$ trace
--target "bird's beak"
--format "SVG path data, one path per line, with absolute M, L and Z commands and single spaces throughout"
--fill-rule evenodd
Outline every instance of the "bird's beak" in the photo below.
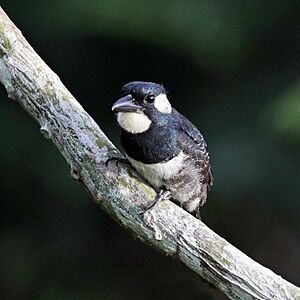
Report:
M 112 107 L 112 111 L 117 112 L 141 112 L 142 107 L 134 102 L 133 100 L 134 100 L 132 96 L 131 95 L 127 95 L 127 96 L 121 98 L 114 103 Z

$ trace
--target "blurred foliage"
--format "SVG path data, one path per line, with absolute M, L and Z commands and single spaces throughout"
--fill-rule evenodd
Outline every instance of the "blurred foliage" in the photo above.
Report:
M 219 0 L 185 1 L 181 0 L 153 1 L 123 0 L 89 1 L 88 6 L 85 0 L 72 1 L 68 0 L 61 1 L 53 0 L 45 2 L 32 1 L 32 23 L 36 23 L 44 34 L 64 36 L 65 34 L 72 35 L 100 34 L 109 37 L 133 39 L 137 41 L 150 43 L 156 46 L 178 51 L 190 56 L 194 63 L 198 63 L 214 69 L 231 69 L 239 66 L 253 48 L 253 39 L 262 38 L 279 25 L 284 15 L 291 12 L 291 7 L 284 1 L 238 1 L 231 3 Z M 43 14 L 43 23 L 35 16 Z
M 109 107 L 118 96 L 121 86 L 132 80 L 148 80 L 162 83 L 167 87 L 172 104 L 197 124 L 205 136 L 211 153 L 215 183 L 202 213 L 204 221 L 217 232 L 252 257 L 294 283 L 300 285 L 300 224 L 299 220 L 300 176 L 300 83 L 299 79 L 300 51 L 300 9 L 298 1 L 223 1 L 219 0 L 183 1 L 161 1 L 113 0 L 109 1 L 3 0 L 1 5 L 35 49 L 63 81 L 111 139 L 118 145 L 118 128 Z M 81 186 L 70 179 L 68 166 L 53 145 L 42 138 L 36 124 L 14 103 L 8 99 L 2 87 L 0 111 L 0 167 L 2 172 L 0 186 L 0 299 L 173 299 L 176 293 L 176 299 L 224 299 L 223 295 L 201 283 L 196 276 L 177 263 L 135 240 L 95 205 Z
M 294 84 L 292 84 L 289 88 L 270 105 L 269 112 L 272 117 L 272 126 L 284 136 L 288 138 L 290 142 L 300 143 L 300 81 L 298 81 Z

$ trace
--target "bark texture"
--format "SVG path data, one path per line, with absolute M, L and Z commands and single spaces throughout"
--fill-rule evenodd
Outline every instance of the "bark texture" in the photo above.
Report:
M 143 182 L 133 170 L 121 164 L 117 166 L 113 163 L 107 168 L 105 163 L 108 158 L 120 154 L 94 121 L 84 110 L 62 83 L 59 78 L 34 51 L 16 27 L 0 7 L 0 79 L 7 91 L 9 97 L 15 100 L 39 123 L 41 133 L 53 142 L 69 164 L 73 178 L 82 182 L 102 208 L 134 235 L 146 243 L 155 247 L 165 254 L 174 257 L 219 289 L 231 299 L 300 299 L 300 289 L 251 259 L 208 228 L 205 224 L 195 218 L 176 205 L 169 201 L 160 202 L 155 208 L 141 215 L 141 210 L 149 205 L 155 197 L 155 191 Z

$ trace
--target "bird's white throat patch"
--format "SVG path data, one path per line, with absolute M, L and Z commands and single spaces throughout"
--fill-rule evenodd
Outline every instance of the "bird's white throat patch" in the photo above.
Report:
M 159 95 L 155 97 L 154 106 L 156 109 L 162 113 L 166 114 L 170 114 L 172 110 L 171 104 L 170 103 L 167 98 L 166 94 L 159 94 Z
M 151 124 L 151 120 L 143 113 L 129 112 L 118 112 L 117 117 L 118 124 L 125 130 L 128 132 L 135 134 L 144 132 L 148 130 Z

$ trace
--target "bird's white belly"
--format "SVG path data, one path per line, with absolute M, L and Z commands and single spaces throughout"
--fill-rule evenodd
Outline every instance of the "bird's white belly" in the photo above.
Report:
M 177 175 L 180 170 L 182 169 L 186 155 L 181 152 L 179 154 L 166 162 L 161 163 L 149 164 L 145 164 L 141 162 L 135 160 L 129 157 L 128 158 L 134 168 L 150 183 L 153 187 L 158 188 L 162 187 L 164 179 L 168 179 L 173 177 Z

